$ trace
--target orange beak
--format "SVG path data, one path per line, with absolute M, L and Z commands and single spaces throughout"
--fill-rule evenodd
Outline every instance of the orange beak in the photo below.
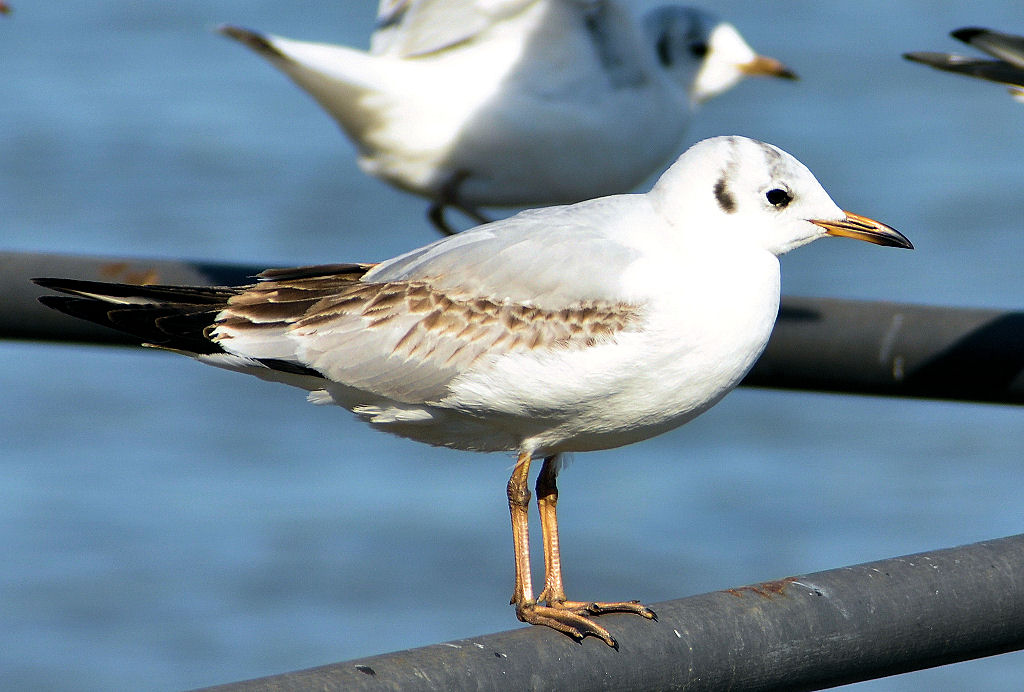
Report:
M 780 61 L 769 57 L 758 55 L 751 61 L 738 67 L 745 75 L 752 76 L 768 76 L 794 80 L 799 79 L 797 75 Z
M 879 245 L 913 249 L 913 245 L 904 235 L 887 225 L 869 218 L 845 211 L 846 218 L 840 221 L 810 220 L 810 222 L 823 228 L 828 235 L 853 238 Z

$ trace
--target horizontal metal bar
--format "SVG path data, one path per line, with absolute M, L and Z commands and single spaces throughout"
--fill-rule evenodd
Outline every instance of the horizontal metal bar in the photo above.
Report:
M 785 297 L 772 340 L 744 384 L 752 386 L 1017 404 L 1024 403 L 1024 312 L 826 299 Z M 135 342 L 122 334 L 45 309 L 35 300 L 43 291 L 29 282 L 30 277 L 47 276 L 131 282 L 229 285 L 248 282 L 264 267 L 169 260 L 82 257 L 7 252 L 0 254 L 0 338 L 129 345 Z
M 1024 312 L 816 298 L 784 297 L 774 332 L 765 353 L 745 380 L 745 385 L 852 393 L 1017 404 L 1024 403 Z
M 814 690 L 1017 650 L 1024 648 L 1024 534 L 971 545 L 879 561 L 654 604 L 658 623 L 620 614 L 600 617 L 621 645 L 617 651 L 592 638 L 578 644 L 544 626 L 521 629 L 208 688 L 207 692 L 282 692 L 286 690 L 477 690 L 481 689 L 580 690 Z

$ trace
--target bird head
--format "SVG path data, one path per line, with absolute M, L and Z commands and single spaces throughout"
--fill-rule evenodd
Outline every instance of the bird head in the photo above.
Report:
M 778 255 L 827 235 L 849 237 L 877 244 L 912 249 L 912 245 L 906 237 L 887 225 L 841 209 L 821 186 L 809 169 L 792 156 L 772 145 L 744 137 L 731 136 L 706 139 L 690 148 L 668 169 L 652 190 L 653 201 L 671 223 L 676 219 L 691 219 L 681 232 L 711 238 L 716 242 L 751 244 Z
M 796 75 L 778 60 L 759 55 L 749 46 L 734 26 L 701 9 L 676 5 L 670 5 L 651 10 L 643 18 L 644 31 L 660 66 L 678 83 L 686 89 L 691 104 L 697 105 L 733 87 L 745 76 L 759 75 L 795 79 Z

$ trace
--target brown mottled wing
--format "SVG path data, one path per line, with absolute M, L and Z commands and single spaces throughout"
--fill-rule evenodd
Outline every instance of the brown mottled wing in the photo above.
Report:
M 637 326 L 639 311 L 630 305 L 600 301 L 580 301 L 555 311 L 492 299 L 453 299 L 426 281 L 362 282 L 360 278 L 370 265 L 351 265 L 346 271 L 318 275 L 315 269 L 264 273 L 264 281 L 231 298 L 209 334 L 227 352 L 251 358 L 279 359 L 314 369 L 337 382 L 401 402 L 416 403 L 441 399 L 451 379 L 471 367 L 481 365 L 488 356 L 551 349 L 583 349 Z

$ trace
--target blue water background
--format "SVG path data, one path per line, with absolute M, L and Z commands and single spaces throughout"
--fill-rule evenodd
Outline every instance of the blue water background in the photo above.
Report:
M 236 680 L 511 628 L 511 543 L 504 493 L 511 458 L 434 449 L 371 431 L 340 410 L 307 405 L 301 392 L 205 367 L 165 353 L 0 342 L 0 688 L 43 690 L 171 690 Z M 248 50 L 211 32 L 216 23 L 232 22 L 294 37 L 366 46 L 372 23 L 372 3 L 249 0 L 53 3 L 14 0 L 14 15 L 0 18 L 0 249 L 241 261 L 271 266 L 381 259 L 434 239 L 420 201 L 360 174 L 350 146 L 310 99 Z M 746 389 L 683 429 L 629 448 L 577 456 L 561 477 L 563 554 L 570 595 L 652 602 L 789 575 L 1013 534 L 1024 530 L 1024 425 L 1018 408 Z M 837 240 L 817 243 L 783 259 L 785 293 L 1016 309 L 1024 303 L 1024 110 L 997 85 L 946 75 L 901 60 L 902 51 L 958 49 L 947 31 L 970 24 L 1024 33 L 1024 13 L 1013 2 L 783 3 L 716 2 L 757 49 L 787 61 L 803 78 L 795 84 L 751 80 L 703 108 L 689 130 L 690 141 L 718 134 L 742 133 L 779 144 L 807 163 L 841 206 L 886 221 L 906 233 L 919 248 L 911 253 Z M 1014 654 L 859 685 L 862 690 L 1021 689 L 1024 657 Z

